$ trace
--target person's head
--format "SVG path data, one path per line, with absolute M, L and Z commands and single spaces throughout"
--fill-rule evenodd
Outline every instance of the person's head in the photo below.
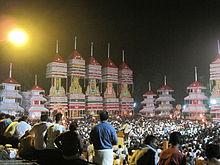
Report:
M 182 136 L 180 132 L 173 132 L 170 134 L 169 143 L 172 144 L 174 146 L 179 145 L 177 144 L 181 144 L 182 140 Z
M 78 125 L 77 122 L 72 121 L 74 122 L 70 123 L 69 128 L 69 129 L 71 132 L 77 130 Z
M 152 146 L 154 148 L 156 148 L 157 147 L 156 142 L 157 142 L 157 138 L 156 137 L 152 135 L 148 135 L 144 140 L 144 144 L 146 144 Z
M 10 117 L 11 121 L 14 121 L 15 120 L 15 116 L 11 115 Z
M 57 113 L 55 117 L 55 119 L 56 123 L 60 122 L 62 119 L 62 114 L 61 113 Z
M 5 115 L 5 119 L 9 119 L 11 116 L 12 115 L 6 114 Z
M 209 159 L 215 158 L 220 159 L 220 146 L 217 144 L 207 144 L 205 149 L 205 153 L 208 160 Z
M 46 114 L 42 114 L 40 118 L 41 121 L 47 121 L 48 119 L 48 115 Z
M 101 111 L 99 114 L 101 122 L 102 121 L 109 119 L 108 118 L 108 112 L 106 111 Z
M 28 118 L 27 116 L 23 116 L 19 118 L 18 121 L 18 122 L 25 121 L 26 122 Z
M 0 120 L 5 118 L 5 114 L 4 113 L 0 113 Z

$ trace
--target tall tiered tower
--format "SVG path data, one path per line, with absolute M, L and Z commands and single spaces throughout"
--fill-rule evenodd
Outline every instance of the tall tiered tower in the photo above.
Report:
M 75 40 L 74 49 L 71 55 L 71 57 L 68 61 L 68 76 L 70 76 L 70 84 L 68 97 L 69 109 L 69 116 L 73 118 L 81 118 L 85 116 L 85 95 L 80 84 L 80 79 L 85 79 L 85 61 L 78 51 L 76 49 L 76 40 L 77 38 L 75 36 Z
M 159 115 L 157 116 L 164 117 L 170 117 L 170 112 L 173 108 L 173 104 L 172 106 L 171 102 L 175 101 L 175 100 L 170 93 L 171 92 L 175 91 L 174 90 L 168 86 L 166 80 L 166 75 L 164 78 L 164 85 L 156 91 L 159 93 L 160 93 L 158 98 L 156 100 L 157 103 L 159 103 L 159 106 L 155 109 L 155 113 Z
M 133 72 L 124 61 L 124 49 L 122 52 L 122 63 L 119 68 L 119 94 L 120 92 L 119 99 L 119 107 L 121 116 L 131 116 L 133 111 L 133 104 L 134 100 L 131 95 L 132 90 L 133 86 Z
M 154 111 L 155 109 L 155 98 L 156 94 L 151 90 L 151 85 L 149 81 L 149 91 L 148 91 L 145 93 L 143 95 L 144 100 L 140 103 L 143 105 L 143 109 L 139 111 L 141 112 L 140 113 L 147 117 L 154 117 L 155 113 Z
M 51 78 L 51 87 L 49 93 L 49 94 L 47 97 L 48 100 L 46 104 L 48 109 L 49 109 L 50 114 L 53 115 L 58 112 L 60 112 L 67 116 L 67 96 L 66 96 L 64 87 L 62 85 L 62 79 L 66 79 L 67 77 L 67 64 L 58 53 L 58 40 L 56 43 L 56 53 L 54 58 L 53 61 L 48 64 L 47 63 L 46 78 Z
M 41 115 L 41 113 L 47 113 L 48 111 L 48 109 L 46 109 L 44 104 L 47 100 L 48 99 L 44 98 L 45 92 L 45 90 L 40 87 L 37 83 L 37 75 L 35 75 L 35 85 L 33 86 L 27 99 L 28 105 L 26 108 L 27 112 L 28 110 L 29 116 L 30 118 L 37 119 L 35 118 L 39 119 Z
M 116 95 L 115 88 L 113 87 L 117 86 L 118 82 L 118 69 L 111 59 L 110 58 L 110 44 L 108 44 L 108 57 L 103 66 L 102 73 L 102 78 L 104 89 L 104 98 L 103 102 L 104 110 L 108 111 L 110 115 L 115 115 L 119 113 L 119 100 Z
M 202 91 L 202 89 L 206 89 L 197 79 L 197 69 L 195 66 L 195 81 L 187 87 L 187 89 L 189 92 L 189 96 L 185 97 L 184 99 L 186 103 L 187 106 L 186 107 L 183 111 L 187 119 L 200 120 L 204 119 L 206 117 L 204 116 L 207 111 L 207 109 L 205 105 L 205 100 L 207 100 L 208 99 Z
M 2 88 L 0 92 L 0 112 L 1 112 L 12 115 L 19 115 L 24 112 L 24 110 L 21 106 L 20 108 L 20 103 L 19 103 L 22 98 L 23 97 L 19 94 L 20 88 L 21 85 L 15 80 L 12 77 L 12 63 L 10 63 L 10 65 L 9 78 L 2 82 L 1 87 Z
M 216 120 L 220 120 L 220 51 L 219 40 L 218 43 L 218 54 L 214 61 L 210 64 L 210 75 L 211 93 L 210 101 L 211 109 L 211 114 L 213 115 L 213 119 Z
M 100 88 L 99 84 L 101 83 L 102 75 L 102 68 L 99 62 L 94 58 L 93 53 L 93 43 L 91 43 L 91 55 L 89 59 L 89 64 L 87 65 L 86 72 L 86 77 L 88 81 L 88 85 L 86 91 L 86 109 L 88 114 L 91 115 L 97 115 L 99 110 L 100 111 L 103 110 L 103 99 L 100 95 Z

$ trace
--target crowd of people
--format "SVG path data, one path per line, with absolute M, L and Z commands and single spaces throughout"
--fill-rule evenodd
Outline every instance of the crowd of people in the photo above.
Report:
M 18 119 L 7 114 L 0 113 L 0 145 L 11 144 L 13 148 L 18 148 L 18 154 L 20 158 L 31 160 L 36 160 L 40 164 L 79 164 L 116 165 L 124 165 L 129 164 L 134 165 L 155 164 L 164 165 L 192 165 L 201 161 L 206 162 L 206 164 L 220 164 L 220 123 L 209 122 L 201 123 L 198 121 L 193 121 L 178 119 L 174 120 L 170 119 L 159 119 L 139 117 L 131 118 L 109 117 L 107 111 L 103 111 L 99 114 L 99 118 L 82 119 L 74 120 L 63 120 L 63 116 L 59 113 L 55 116 L 54 121 L 49 118 L 47 114 L 41 115 L 40 121 L 29 121 L 27 116 L 23 116 Z

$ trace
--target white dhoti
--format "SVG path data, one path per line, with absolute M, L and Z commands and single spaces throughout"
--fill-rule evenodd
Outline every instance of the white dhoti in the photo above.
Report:
M 99 165 L 113 165 L 113 149 L 103 149 L 101 150 L 95 150 L 94 163 L 97 163 Z

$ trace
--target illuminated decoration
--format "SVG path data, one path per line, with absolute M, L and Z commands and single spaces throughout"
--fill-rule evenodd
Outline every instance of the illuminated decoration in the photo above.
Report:
M 28 37 L 26 33 L 20 30 L 16 29 L 17 30 L 13 30 L 9 33 L 8 38 L 8 40 L 12 42 L 16 45 L 18 46 L 22 45 L 26 43 L 28 39 Z
M 119 94 L 120 92 L 119 99 L 119 104 L 120 114 L 123 116 L 129 116 L 130 114 L 130 112 L 132 112 L 134 107 L 133 106 L 134 100 L 131 96 L 132 89 L 133 85 L 133 73 L 132 71 L 124 61 L 124 49 L 122 52 L 122 63 L 119 68 Z
M 27 98 L 26 97 L 27 102 L 26 111 L 27 109 L 30 118 L 40 119 L 41 113 L 48 112 L 48 109 L 44 107 L 46 106 L 44 104 L 47 100 L 48 99 L 44 98 L 45 92 L 46 91 L 42 89 L 37 83 L 37 75 L 35 75 L 35 84 L 30 91 L 28 91 L 29 94 Z
M 151 90 L 151 85 L 149 81 L 149 91 L 148 91 L 145 93 L 143 95 L 144 100 L 140 103 L 143 105 L 143 109 L 139 111 L 141 112 L 140 113 L 147 117 L 154 117 L 155 115 L 154 111 L 155 109 L 155 98 L 156 94 Z
M 86 77 L 88 81 L 88 83 L 86 91 L 86 110 L 89 115 L 97 115 L 99 110 L 100 111 L 103 110 L 103 99 L 100 95 L 100 91 L 99 84 L 97 83 L 101 82 L 102 76 L 102 69 L 100 63 L 94 58 L 93 53 L 93 43 L 91 43 L 91 55 L 89 59 L 89 63 L 86 68 Z
M 62 79 L 66 79 L 67 77 L 67 64 L 58 53 L 58 40 L 56 43 L 56 53 L 54 59 L 51 63 L 47 64 L 46 77 L 47 78 L 51 78 L 51 87 L 49 93 L 49 94 L 47 97 L 48 101 L 47 101 L 46 105 L 50 112 L 50 114 L 52 114 L 54 115 L 59 112 L 65 115 L 66 115 L 68 106 L 67 105 L 67 96 L 66 96 L 64 87 L 62 85 Z
M 21 85 L 15 80 L 12 77 L 12 63 L 10 63 L 10 65 L 9 78 L 2 82 L 1 86 L 2 90 L 0 92 L 0 112 L 7 114 L 14 115 L 22 115 L 20 114 L 24 112 L 24 109 L 21 107 L 19 102 L 21 101 L 22 97 L 19 93 Z
M 195 81 L 187 87 L 187 89 L 189 92 L 189 96 L 188 96 L 184 98 L 185 102 L 188 106 L 182 111 L 188 120 L 189 119 L 197 120 L 201 120 L 203 119 L 206 112 L 207 112 L 207 108 L 206 107 L 205 102 L 208 98 L 205 96 L 204 92 L 201 91 L 204 89 L 206 89 L 206 87 L 205 87 L 198 81 L 197 76 L 197 69 L 195 66 Z
M 218 42 L 218 54 L 216 58 L 210 65 L 210 81 L 211 87 L 210 85 L 211 91 L 210 103 L 211 108 L 211 112 L 209 112 L 213 115 L 213 119 L 216 120 L 220 120 L 220 53 L 219 40 Z
M 69 117 L 76 118 L 83 118 L 85 115 L 85 95 L 82 90 L 82 88 L 80 84 L 80 79 L 85 78 L 85 61 L 78 51 L 76 49 L 76 40 L 77 38 L 75 37 L 74 49 L 71 55 L 71 57 L 68 61 L 68 75 L 70 78 L 70 84 L 68 98 L 69 116 Z
M 103 102 L 104 110 L 108 111 L 110 115 L 115 115 L 119 113 L 119 100 L 116 96 L 116 92 L 115 91 L 114 86 L 117 86 L 118 82 L 118 69 L 111 59 L 110 58 L 110 45 L 108 42 L 108 57 L 103 66 L 102 73 L 102 80 L 104 87 L 104 97 Z
M 168 86 L 166 80 L 166 75 L 164 78 L 164 85 L 156 91 L 159 93 L 162 93 L 158 95 L 160 96 L 156 99 L 157 104 L 158 102 L 159 104 L 159 105 L 155 110 L 155 114 L 161 117 L 169 117 L 170 115 L 171 110 L 173 109 L 173 104 L 172 106 L 171 102 L 175 101 L 175 100 L 170 93 L 171 92 L 175 91 L 174 90 Z

